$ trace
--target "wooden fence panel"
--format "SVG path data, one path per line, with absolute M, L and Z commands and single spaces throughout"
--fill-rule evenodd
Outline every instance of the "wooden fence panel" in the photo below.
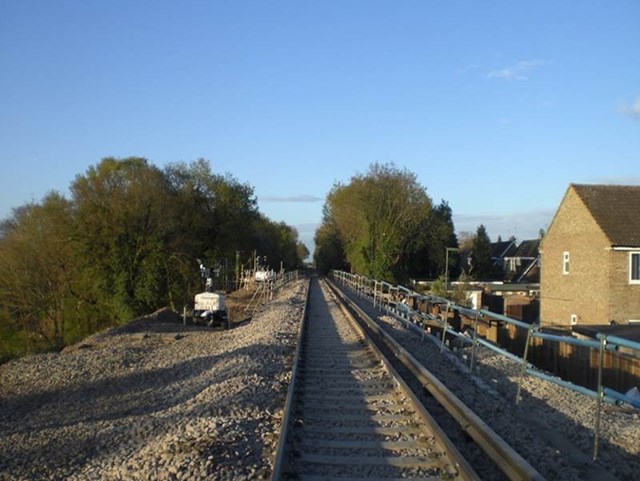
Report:
M 594 390 L 597 389 L 598 363 L 598 351 L 585 346 L 579 346 L 534 338 L 529 349 L 528 361 L 538 368 L 571 382 Z M 603 369 L 603 385 L 623 393 L 636 386 L 640 387 L 640 358 L 623 353 L 606 351 L 604 356 Z M 501 326 L 499 330 L 498 344 L 503 348 L 522 358 L 526 342 L 527 330 L 507 324 Z

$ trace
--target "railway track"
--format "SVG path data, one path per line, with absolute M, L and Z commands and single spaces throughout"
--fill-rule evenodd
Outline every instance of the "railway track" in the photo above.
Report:
M 328 479 L 428 479 L 475 480 L 479 478 L 411 391 L 326 284 L 312 278 L 310 290 L 306 323 L 301 331 L 299 349 L 295 363 L 273 475 L 273 479 L 321 480 Z

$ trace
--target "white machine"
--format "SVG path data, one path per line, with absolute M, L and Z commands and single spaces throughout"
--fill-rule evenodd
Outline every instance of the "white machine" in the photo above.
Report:
M 213 291 L 213 280 L 211 276 L 211 269 L 206 267 L 199 259 L 201 275 L 205 284 L 205 291 L 195 295 L 192 317 L 194 323 L 204 322 L 207 326 L 219 325 L 229 330 L 231 325 L 225 305 L 225 301 L 223 293 L 218 291 Z

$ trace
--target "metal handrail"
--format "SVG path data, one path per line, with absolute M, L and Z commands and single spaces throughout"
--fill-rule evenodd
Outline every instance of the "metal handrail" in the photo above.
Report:
M 616 336 L 599 333 L 595 336 L 599 341 L 574 338 L 570 336 L 562 336 L 541 332 L 539 325 L 532 325 L 519 320 L 483 309 L 476 310 L 457 305 L 449 300 L 441 297 L 421 294 L 410 291 L 405 286 L 395 286 L 383 281 L 373 281 L 381 284 L 383 290 L 385 285 L 389 286 L 389 292 L 393 290 L 406 292 L 428 302 L 446 305 L 446 310 L 440 328 L 442 329 L 441 352 L 444 348 L 446 333 L 451 334 L 473 344 L 473 350 L 469 369 L 473 369 L 476 342 L 521 364 L 521 371 L 518 382 L 518 390 L 516 396 L 516 403 L 520 398 L 520 389 L 522 377 L 526 374 L 532 375 L 577 392 L 597 398 L 598 404 L 596 414 L 593 460 L 597 459 L 598 451 L 601 402 L 623 402 L 640 409 L 640 401 L 602 385 L 603 352 L 608 351 L 614 351 L 624 347 L 640 352 L 640 343 Z M 532 338 L 538 338 L 552 342 L 563 342 L 569 344 L 587 347 L 599 350 L 598 363 L 598 387 L 596 392 L 562 379 L 543 373 L 527 362 L 528 348 Z M 481 317 L 500 321 L 528 330 L 527 341 L 523 358 L 514 355 L 484 340 L 477 337 L 477 320 Z M 463 335 L 454 331 L 448 324 L 447 319 L 449 310 L 456 311 L 468 317 L 474 317 L 474 339 L 470 340 Z M 345 278 L 339 271 L 332 271 L 332 275 Z M 416 311 L 410 310 L 410 315 L 415 315 Z M 424 316 L 419 312 L 422 321 Z M 350 287 L 348 282 L 344 281 Z

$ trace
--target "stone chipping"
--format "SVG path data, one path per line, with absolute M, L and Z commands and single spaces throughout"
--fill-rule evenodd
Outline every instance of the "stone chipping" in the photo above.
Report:
M 477 347 L 473 373 L 469 372 L 471 348 L 452 350 L 446 348 L 444 354 L 440 353 L 440 338 L 424 336 L 407 327 L 407 321 L 378 311 L 367 301 L 357 298 L 360 305 L 377 318 L 385 330 L 389 333 L 480 417 L 548 480 L 570 481 L 601 480 L 640 480 L 640 411 L 627 405 L 616 406 L 605 403 L 602 413 L 598 461 L 593 462 L 594 430 L 596 401 L 590 397 L 539 378 L 527 375 L 522 378 L 522 401 L 516 405 L 515 400 L 521 365 L 482 346 Z
M 178 315 L 164 311 L 93 336 L 59 353 L 29 356 L 0 365 L 0 481 L 37 480 L 144 480 L 265 479 L 270 476 L 304 302 L 306 282 L 301 280 L 292 284 L 250 320 L 237 324 L 230 330 L 183 324 Z
M 306 280 L 292 284 L 250 320 L 237 323 L 230 331 L 183 324 L 179 317 L 165 310 L 118 328 L 94 335 L 60 353 L 29 356 L 0 365 L 0 481 L 53 480 L 237 480 L 270 478 L 303 305 Z M 599 461 L 592 461 L 595 400 L 528 375 L 522 380 L 523 400 L 519 405 L 514 402 L 520 366 L 484 348 L 479 348 L 473 374 L 468 373 L 469 348 L 440 355 L 438 343 L 423 339 L 391 315 L 380 315 L 382 325 L 527 460 L 548 480 L 636 480 L 640 471 L 640 411 L 628 407 L 607 405 L 603 413 Z

